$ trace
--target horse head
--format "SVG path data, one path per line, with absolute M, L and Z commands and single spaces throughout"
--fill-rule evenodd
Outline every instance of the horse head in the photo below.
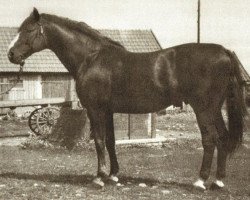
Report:
M 18 34 L 17 35 L 12 41 L 9 46 L 8 51 L 8 57 L 11 63 L 18 64 L 23 65 L 26 58 L 27 58 L 34 53 L 42 50 L 46 48 L 47 48 L 46 43 L 46 38 L 41 21 L 40 15 L 37 9 L 35 7 L 29 17 L 26 18 L 18 30 Z

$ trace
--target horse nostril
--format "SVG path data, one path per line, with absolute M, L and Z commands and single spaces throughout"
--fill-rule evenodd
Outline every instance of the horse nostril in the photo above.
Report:
M 9 51 L 8 56 L 10 58 L 12 58 L 14 55 L 15 54 L 11 51 Z

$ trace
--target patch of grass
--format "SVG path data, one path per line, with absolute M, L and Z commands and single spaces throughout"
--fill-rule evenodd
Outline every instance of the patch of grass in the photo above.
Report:
M 157 129 L 167 131 L 187 132 L 199 132 L 198 126 L 196 121 L 196 117 L 194 113 L 195 112 L 187 111 L 183 111 L 175 110 L 173 111 L 169 111 L 165 114 L 167 115 L 161 115 L 157 117 Z
M 13 119 L 15 120 L 0 120 L 0 137 L 7 137 L 25 135 L 29 135 L 30 129 L 29 129 L 27 120 L 17 119 Z

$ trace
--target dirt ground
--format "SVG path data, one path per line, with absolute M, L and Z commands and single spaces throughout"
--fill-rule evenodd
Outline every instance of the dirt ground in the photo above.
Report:
M 203 192 L 194 190 L 192 183 L 197 177 L 202 157 L 202 151 L 200 147 L 200 141 L 194 140 L 181 139 L 167 143 L 162 146 L 146 147 L 117 147 L 118 160 L 120 165 L 119 181 L 120 185 L 117 186 L 107 185 L 102 189 L 96 189 L 91 183 L 97 168 L 97 164 L 94 145 L 89 148 L 71 152 L 61 149 L 24 150 L 17 147 L 5 146 L 0 146 L 0 199 L 6 200 L 15 199 L 42 199 L 86 199 L 95 200 L 103 199 L 107 200 L 116 199 L 171 199 L 175 200 L 194 199 L 241 199 L 246 200 L 250 198 L 250 152 L 249 143 L 241 148 L 228 162 L 227 177 L 224 181 L 227 187 L 220 191 L 215 191 L 207 190 Z M 215 178 L 215 171 L 216 167 L 215 162 L 212 168 L 211 177 L 208 182 L 208 187 Z

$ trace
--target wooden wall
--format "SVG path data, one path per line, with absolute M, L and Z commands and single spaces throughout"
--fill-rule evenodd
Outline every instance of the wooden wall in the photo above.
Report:
M 69 91 L 70 89 L 70 82 L 72 78 L 67 74 L 45 74 L 47 75 L 42 75 L 42 83 L 41 81 L 42 87 L 42 98 L 63 97 L 65 97 Z
M 41 87 L 39 82 L 40 78 L 40 75 L 24 75 L 20 77 L 20 81 L 8 92 L 4 94 L 0 95 L 0 103 L 1 105 L 1 101 L 8 100 L 14 100 L 33 99 L 37 99 L 41 98 Z M 17 79 L 17 76 L 13 74 L 8 74 L 4 75 L 0 75 L 0 93 L 7 91 L 9 88 L 13 86 L 13 83 L 15 83 Z M 0 109 L 0 114 L 2 114 L 6 113 L 8 109 Z
M 0 101 L 3 100 L 13 100 L 32 99 L 41 98 L 41 92 L 39 86 L 39 82 L 40 76 L 38 75 L 24 75 L 20 77 L 20 81 L 7 93 L 3 95 L 0 95 Z M 13 86 L 13 84 L 17 78 L 15 75 L 7 75 L 0 77 L 0 92 L 4 92 L 5 91 L 12 86 Z
M 70 82 L 72 79 L 69 75 L 65 74 L 49 74 L 41 75 L 27 74 L 22 76 L 21 75 L 19 83 L 7 93 L 2 95 L 0 95 L 0 101 L 7 100 L 11 100 L 32 99 L 37 99 L 55 97 L 64 97 L 69 90 L 70 88 Z M 9 75 L 4 75 L 0 76 L 0 93 L 5 91 L 13 85 L 13 81 L 17 79 L 16 75 L 12 75 L 7 74 Z

